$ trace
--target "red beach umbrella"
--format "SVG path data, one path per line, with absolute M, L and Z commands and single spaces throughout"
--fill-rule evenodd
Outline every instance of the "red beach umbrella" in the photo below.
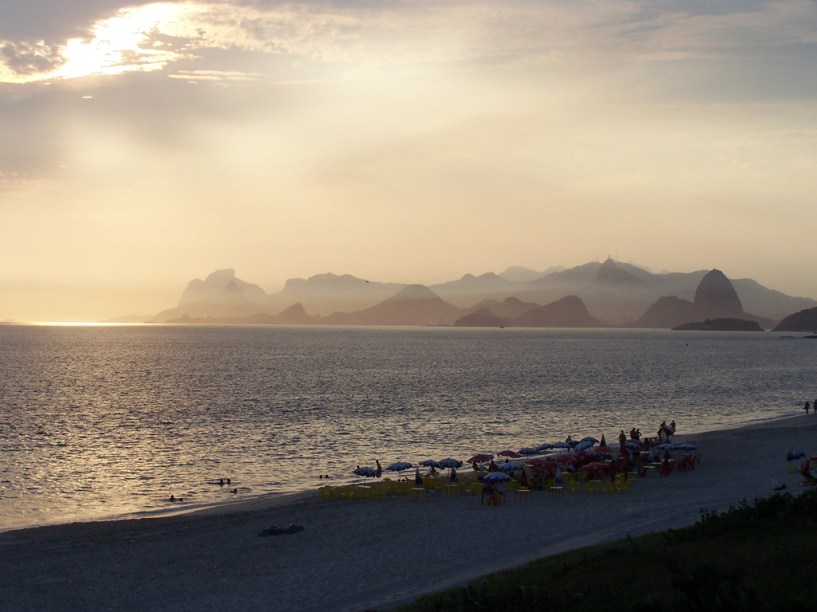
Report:
M 498 451 L 497 455 L 500 456 L 512 458 L 518 458 L 522 455 L 512 450 L 504 450 L 499 452 Z
M 481 454 L 476 454 L 467 460 L 468 463 L 484 463 L 489 461 L 493 459 L 494 455 L 490 454 L 480 453 Z

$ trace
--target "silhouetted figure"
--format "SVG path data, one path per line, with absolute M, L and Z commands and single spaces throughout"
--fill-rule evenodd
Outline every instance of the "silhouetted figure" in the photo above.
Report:
M 808 401 L 806 401 L 804 405 L 804 409 L 807 416 L 809 414 L 810 406 L 810 402 Z M 816 403 L 815 405 L 817 405 Z

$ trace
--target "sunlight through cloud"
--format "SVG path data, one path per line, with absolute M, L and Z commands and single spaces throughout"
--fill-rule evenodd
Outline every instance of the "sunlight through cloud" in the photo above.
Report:
M 65 62 L 52 76 L 68 79 L 100 74 L 118 74 L 130 71 L 151 71 L 163 69 L 169 62 L 182 58 L 183 54 L 156 40 L 155 35 L 163 31 L 168 23 L 181 17 L 186 7 L 172 4 L 152 4 L 124 10 L 116 16 L 98 23 L 93 27 L 93 36 L 90 40 L 70 39 L 62 52 Z

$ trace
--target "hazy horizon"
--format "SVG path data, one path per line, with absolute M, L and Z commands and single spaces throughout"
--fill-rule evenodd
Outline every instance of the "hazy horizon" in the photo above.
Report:
M 555 265 L 570 267 L 608 257 L 677 273 L 718 267 L 731 279 L 748 278 L 792 296 L 817 298 L 817 280 L 811 262 L 817 137 L 817 1 L 650 2 L 642 0 L 464 2 L 201 0 L 187 2 L 6 0 L 0 11 L 0 320 L 94 320 L 154 313 L 176 303 L 187 282 L 226 267 L 273 294 L 289 279 L 330 272 L 385 282 L 433 284 L 518 265 L 541 271 Z

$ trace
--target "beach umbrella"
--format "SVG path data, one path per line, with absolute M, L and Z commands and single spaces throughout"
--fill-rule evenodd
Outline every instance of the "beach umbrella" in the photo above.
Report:
M 680 450 L 695 450 L 698 448 L 694 445 L 689 443 L 683 443 L 675 446 L 675 449 Z M 803 451 L 800 451 L 801 455 L 799 456 L 804 456 L 804 455 Z
M 439 467 L 446 468 L 458 468 L 463 466 L 463 462 L 449 457 L 444 459 L 437 462 Z
M 427 460 L 421 461 L 419 465 L 426 467 L 439 468 L 444 467 L 440 465 L 440 463 L 434 460 Z
M 540 452 L 538 448 L 530 447 L 524 447 L 519 450 L 519 454 L 523 456 L 527 456 L 536 455 Z
M 551 448 L 560 449 L 567 449 L 572 448 L 570 444 L 566 442 L 558 442 L 550 445 Z
M 594 450 L 585 450 L 574 454 L 576 461 L 581 464 L 585 464 L 589 463 L 594 462 L 604 461 L 604 457 L 599 453 Z
M 596 442 L 589 440 L 583 440 L 576 445 L 573 450 L 579 452 L 592 448 Z
M 669 443 L 662 443 L 657 446 L 658 449 L 663 450 L 674 450 L 675 448 L 673 444 Z
M 606 459 L 613 459 L 613 451 L 609 447 L 605 446 L 599 446 L 590 451 Z
M 512 450 L 505 450 L 498 452 L 497 455 L 503 457 L 515 458 L 519 458 L 520 454 Z
M 537 450 L 541 452 L 542 451 L 549 450 L 555 448 L 555 445 L 551 443 L 541 443 L 537 448 Z
M 469 464 L 472 463 L 484 463 L 490 461 L 495 457 L 491 454 L 481 453 L 480 454 L 476 454 L 467 460 Z
M 625 444 L 625 448 L 633 452 L 641 452 L 644 450 L 644 446 L 638 442 L 634 441 L 630 441 Z
M 522 468 L 523 467 L 519 464 L 511 462 L 506 462 L 499 465 L 499 470 L 503 472 L 512 472 Z
M 604 462 L 593 462 L 585 465 L 580 468 L 584 472 L 590 473 L 595 478 L 597 478 L 604 474 L 607 471 L 608 467 Z
M 508 482 L 512 479 L 508 474 L 500 471 L 488 473 L 482 481 L 492 483 L 503 483 Z
M 387 471 L 397 472 L 401 472 L 411 468 L 413 464 L 409 462 L 405 462 L 401 461 L 402 462 L 396 462 L 391 464 L 387 467 Z
M 594 444 L 598 443 L 600 441 L 594 437 L 590 436 L 586 436 L 579 441 L 582 442 L 588 442 L 588 441 Z
M 566 454 L 561 454 L 559 455 L 552 456 L 548 458 L 548 459 L 561 465 L 575 465 L 578 461 L 576 457 L 572 455 Z
M 377 473 L 375 469 L 371 467 L 366 466 L 364 467 L 359 467 L 354 470 L 353 473 L 359 476 L 368 477 L 376 477 Z

